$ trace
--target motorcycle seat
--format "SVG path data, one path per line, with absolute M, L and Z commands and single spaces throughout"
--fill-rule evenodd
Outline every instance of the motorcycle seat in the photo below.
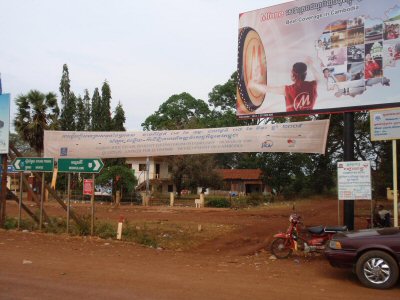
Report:
M 326 226 L 325 228 L 325 232 L 337 232 L 346 231 L 348 230 L 347 226 Z
M 307 229 L 310 233 L 315 234 L 322 234 L 324 231 L 324 226 L 320 225 L 322 226 L 308 227 Z
M 308 231 L 313 234 L 321 234 L 325 232 L 336 232 L 347 231 L 347 226 L 327 226 L 325 227 L 321 225 L 320 226 L 316 226 L 307 228 Z

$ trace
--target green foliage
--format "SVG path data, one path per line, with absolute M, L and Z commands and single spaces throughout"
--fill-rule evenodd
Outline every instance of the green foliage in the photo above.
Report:
M 150 247 L 157 248 L 158 246 L 157 238 L 153 232 L 149 230 L 145 223 L 142 227 L 137 226 L 133 226 L 131 225 L 127 222 L 125 222 L 123 231 L 122 235 L 124 239 L 124 240 L 133 241 L 139 244 L 141 244 Z
M 82 123 L 84 124 L 84 130 L 90 130 L 91 128 L 91 100 L 89 95 L 89 91 L 86 89 L 85 88 L 83 100 L 83 105 L 84 115 L 82 119 Z
M 109 223 L 102 222 L 97 224 L 96 223 L 95 231 L 95 235 L 99 236 L 100 238 L 107 239 L 111 239 L 115 238 L 117 234 L 116 227 L 116 226 Z
M 100 130 L 103 131 L 108 131 L 112 130 L 111 108 L 111 90 L 110 86 L 107 81 L 104 81 L 104 82 L 101 89 L 101 100 L 99 108 L 100 108 L 98 117 L 99 119 Z
M 66 232 L 66 219 L 58 217 L 52 217 L 54 218 L 50 218 L 50 223 L 46 224 L 45 225 L 43 231 L 49 233 L 61 234 Z
M 126 120 L 124 111 L 121 103 L 119 102 L 116 108 L 115 109 L 114 116 L 112 120 L 112 130 L 115 131 L 126 131 L 124 124 Z
M 4 229 L 8 230 L 17 229 L 18 227 L 18 219 L 13 217 L 6 217 L 4 225 Z M 36 224 L 32 221 L 31 220 L 21 219 L 20 229 L 23 230 L 27 230 L 31 231 L 37 229 L 37 228 Z
M 53 93 L 44 94 L 36 90 L 31 90 L 27 95 L 19 95 L 15 100 L 17 107 L 17 111 L 14 123 L 15 129 L 22 140 L 27 142 L 32 148 L 40 154 L 43 150 L 44 130 L 58 129 L 58 122 L 59 108 L 58 108 L 56 95 Z
M 76 128 L 76 122 L 75 118 L 77 111 L 77 99 L 74 93 L 70 91 L 70 82 L 68 66 L 64 63 L 60 85 L 59 90 L 61 94 L 61 103 L 62 105 L 60 118 L 61 130 L 74 131 Z
M 86 88 L 85 93 L 83 100 L 81 96 L 80 95 L 77 99 L 76 107 L 77 109 L 76 122 L 76 130 L 78 131 L 82 131 L 89 130 L 90 128 L 90 98 L 88 92 Z
M 236 105 L 236 98 L 237 76 L 237 70 L 231 76 L 229 80 L 224 84 L 220 85 L 216 85 L 208 95 L 209 99 L 209 104 L 214 107 L 218 108 L 222 111 L 229 111 L 234 112 Z
M 266 202 L 268 202 L 267 199 L 268 198 L 261 193 L 252 193 L 247 196 L 247 201 L 246 201 L 248 205 L 253 206 L 258 206 Z
M 146 119 L 142 126 L 145 130 L 174 130 L 179 129 L 200 128 L 207 127 L 204 122 L 209 115 L 210 112 L 207 103 L 201 100 L 196 99 L 187 93 L 180 93 L 182 94 L 172 96 L 160 106 L 156 112 L 148 117 Z
M 91 101 L 91 122 L 92 120 L 91 129 L 94 131 L 101 131 L 102 129 L 102 125 L 101 125 L 99 116 L 101 111 L 101 99 L 98 88 L 95 88 Z
M 128 193 L 132 192 L 136 186 L 137 180 L 132 169 L 130 169 L 125 165 L 113 165 L 115 166 L 110 166 L 103 169 L 101 173 L 96 179 L 96 184 L 104 184 L 110 182 L 110 180 L 113 180 L 113 190 L 114 192 L 121 189 L 122 185 Z
M 229 200 L 224 197 L 209 197 L 205 202 L 205 206 L 208 207 L 223 208 L 227 208 L 231 207 L 231 204 Z

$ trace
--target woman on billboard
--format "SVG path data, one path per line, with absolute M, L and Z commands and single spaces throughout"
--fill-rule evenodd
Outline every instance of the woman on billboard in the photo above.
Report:
M 312 63 L 312 60 L 309 56 L 306 60 L 306 63 L 302 62 L 296 62 L 293 66 L 291 72 L 291 78 L 294 83 L 290 85 L 288 85 L 277 87 L 273 87 L 267 86 L 266 91 L 271 93 L 280 94 L 285 96 L 286 110 L 287 112 L 291 112 L 313 110 L 318 95 L 317 92 L 317 86 L 320 79 L 320 75 L 314 67 Z M 306 81 L 307 73 L 307 63 L 313 74 L 315 79 L 310 81 Z

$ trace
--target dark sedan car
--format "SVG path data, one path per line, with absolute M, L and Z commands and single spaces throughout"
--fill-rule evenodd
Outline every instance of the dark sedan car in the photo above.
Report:
M 399 277 L 400 251 L 400 228 L 384 228 L 380 229 L 372 229 L 355 231 L 336 234 L 330 242 L 325 254 L 331 265 L 335 267 L 349 267 L 354 269 L 361 283 L 368 287 L 382 289 L 390 288 L 395 285 Z

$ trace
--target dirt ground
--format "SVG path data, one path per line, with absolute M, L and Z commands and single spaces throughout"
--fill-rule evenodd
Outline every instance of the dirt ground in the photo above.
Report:
M 285 260 L 272 260 L 267 249 L 273 234 L 286 229 L 294 203 L 290 202 L 284 204 L 239 210 L 183 207 L 179 208 L 124 206 L 113 208 L 108 205 L 96 205 L 96 217 L 100 220 L 117 221 L 120 216 L 132 221 L 188 222 L 204 226 L 215 224 L 222 227 L 227 226 L 232 230 L 221 232 L 219 236 L 211 240 L 206 239 L 196 247 L 186 250 L 154 249 L 128 242 L 87 237 L 76 237 L 43 233 L 0 230 L 0 299 L 107 299 L 286 299 L 298 297 L 312 299 L 400 299 L 400 282 L 392 290 L 382 291 L 367 289 L 360 285 L 356 277 L 351 271 L 332 268 L 322 255 L 304 256 L 300 254 Z M 328 224 L 333 225 L 337 223 L 337 200 L 315 199 L 295 202 L 295 209 L 303 218 L 306 225 Z M 369 212 L 369 202 L 356 202 L 356 228 L 366 228 L 365 218 Z M 64 216 L 65 212 L 53 203 L 44 206 L 49 216 Z M 80 214 L 88 214 L 90 210 L 88 205 L 74 203 L 74 209 Z M 7 202 L 7 216 L 17 216 L 17 207 L 15 203 Z

